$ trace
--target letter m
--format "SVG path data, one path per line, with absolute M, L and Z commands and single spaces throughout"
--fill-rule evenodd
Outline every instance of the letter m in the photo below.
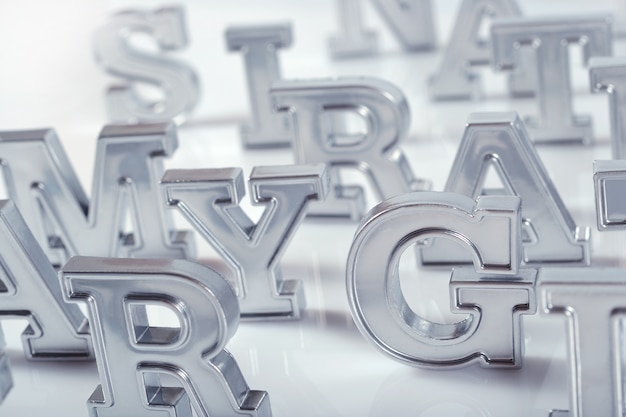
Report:
M 163 171 L 163 158 L 172 154 L 178 145 L 175 127 L 169 124 L 148 124 L 130 126 L 118 125 L 105 126 L 98 139 L 91 197 L 89 201 L 54 130 L 50 129 L 6 132 L 0 132 L 0 161 L 9 198 L 13 200 L 53 265 L 62 265 L 70 257 L 76 255 L 139 257 L 186 257 L 186 232 L 173 231 L 160 197 L 158 181 Z

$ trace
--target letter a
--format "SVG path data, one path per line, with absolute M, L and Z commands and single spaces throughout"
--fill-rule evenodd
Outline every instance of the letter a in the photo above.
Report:
M 524 248 L 523 263 L 535 265 L 568 264 L 579 264 L 588 265 L 590 261 L 589 228 L 578 228 L 569 214 L 537 153 L 519 117 L 514 113 L 487 113 L 471 115 L 444 191 L 462 194 L 472 198 L 485 193 L 484 184 L 490 165 L 498 173 L 507 193 L 519 196 L 522 200 L 522 217 L 524 237 Z M 456 247 L 438 239 L 433 239 L 431 246 L 422 248 L 422 261 L 424 265 L 444 265 L 469 263 L 471 259 Z

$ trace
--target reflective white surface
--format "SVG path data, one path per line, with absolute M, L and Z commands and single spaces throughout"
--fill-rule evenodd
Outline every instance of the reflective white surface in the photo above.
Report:
M 515 371 L 482 369 L 476 366 L 453 371 L 417 370 L 398 363 L 381 354 L 358 333 L 349 314 L 344 283 L 346 255 L 357 224 L 306 220 L 296 234 L 283 259 L 284 277 L 303 280 L 308 306 L 301 321 L 242 323 L 228 347 L 238 362 L 251 388 L 269 391 L 274 417 L 449 416 L 547 416 L 549 408 L 566 409 L 569 401 L 565 349 L 565 324 L 560 318 L 525 317 L 526 349 L 523 368 Z M 537 111 L 534 99 L 509 99 L 505 89 L 507 76 L 486 68 L 480 70 L 487 99 L 475 102 L 430 103 L 426 94 L 426 80 L 439 63 L 440 52 L 406 54 L 368 3 L 364 9 L 366 26 L 381 31 L 381 54 L 370 58 L 330 61 L 326 38 L 336 31 L 333 1 L 274 0 L 268 1 L 240 0 L 228 2 L 190 0 L 186 2 L 191 47 L 175 56 L 194 64 L 203 84 L 201 104 L 188 123 L 179 129 L 180 147 L 166 168 L 242 167 L 247 176 L 253 166 L 293 163 L 291 150 L 242 150 L 238 125 L 246 119 L 248 98 L 240 54 L 226 52 L 223 31 L 230 24 L 293 21 L 294 45 L 279 52 L 284 78 L 302 78 L 359 75 L 377 76 L 397 84 L 406 95 L 412 110 L 411 134 L 402 147 L 417 176 L 433 179 L 433 190 L 442 190 L 470 112 L 514 110 L 526 115 Z M 122 7 L 158 7 L 157 2 L 63 0 L 59 1 L 27 0 L 0 3 L 0 130 L 55 127 L 86 189 L 91 183 L 96 137 L 106 120 L 104 90 L 111 80 L 94 64 L 90 43 L 93 30 L 106 21 L 107 14 Z M 537 149 L 561 196 L 579 226 L 592 226 L 592 265 L 626 267 L 626 236 L 621 232 L 597 233 L 591 161 L 610 158 L 608 97 L 589 92 L 587 71 L 580 68 L 580 53 L 570 54 L 577 64 L 572 73 L 575 111 L 594 115 L 595 145 L 541 146 Z M 94 364 L 26 362 L 19 338 L 25 323 L 9 320 L 3 323 L 14 377 L 14 388 L 0 408 L 0 416 L 37 415 L 72 417 L 88 415 L 85 402 L 99 381 Z M 432 320 L 451 320 L 447 297 L 448 271 L 416 271 L 408 252 L 401 266 L 403 288 L 410 306 Z M 522 8 L 528 15 L 596 12 L 624 10 L 614 0 L 519 0 Z M 440 45 L 447 41 L 458 0 L 434 0 Z M 227 268 L 207 246 L 200 245 L 204 260 L 228 274 Z M 615 55 L 626 54 L 626 40 L 615 40 Z M 137 41 L 151 46 L 144 38 Z

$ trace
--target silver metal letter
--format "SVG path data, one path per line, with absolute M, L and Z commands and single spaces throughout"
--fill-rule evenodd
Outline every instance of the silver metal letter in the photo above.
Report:
M 350 168 L 360 170 L 368 175 L 378 200 L 408 192 L 429 189 L 429 181 L 415 178 L 407 159 L 399 147 L 400 143 L 407 134 L 410 122 L 410 112 L 404 94 L 394 85 L 382 80 L 373 78 L 348 78 L 333 80 L 293 81 L 278 81 L 271 89 L 271 95 L 278 109 L 292 113 L 294 119 L 296 163 L 326 163 L 330 170 L 332 191 L 327 201 L 311 208 L 310 215 L 333 217 L 347 217 L 360 220 L 366 209 L 362 187 L 340 185 L 339 169 Z M 347 114 L 357 117 L 364 122 L 365 132 L 352 133 L 348 141 L 336 129 L 336 119 Z
M 429 50 L 434 49 L 436 45 L 435 26 L 435 20 L 433 16 L 432 9 L 431 0 L 372 0 L 374 5 L 404 49 L 408 51 L 425 50 Z
M 94 41 L 95 56 L 100 65 L 110 74 L 127 80 L 128 84 L 109 87 L 106 98 L 109 115 L 112 122 L 130 123 L 141 123 L 172 120 L 178 124 L 183 123 L 196 106 L 200 96 L 200 88 L 198 78 L 194 70 L 187 64 L 140 51 L 131 45 L 130 39 L 137 33 L 147 34 L 153 38 L 162 52 L 183 49 L 187 44 L 187 39 L 183 7 L 175 6 L 156 10 L 152 12 L 136 11 L 125 11 L 112 16 L 109 22 L 95 32 Z M 141 83 L 153 85 L 159 89 L 163 97 L 156 100 L 143 97 L 137 89 Z
M 406 51 L 430 50 L 435 47 L 436 41 L 434 23 L 431 0 L 372 0 L 373 4 L 393 34 Z M 361 7 L 363 0 L 336 0 L 337 12 L 339 19 L 339 34 L 330 39 L 330 48 L 332 57 L 337 59 L 368 55 L 372 55 L 378 52 L 378 34 L 374 31 L 365 30 L 363 26 L 362 12 Z
M 592 140 L 592 119 L 588 116 L 573 115 L 570 75 L 569 44 L 576 43 L 581 44 L 585 64 L 591 56 L 611 55 L 612 51 L 612 38 L 610 17 L 603 15 L 595 16 L 516 18 L 495 19 L 491 28 L 493 52 L 493 63 L 496 68 L 503 70 L 517 68 L 519 45 L 530 45 L 534 48 L 536 56 L 537 79 L 536 94 L 539 107 L 538 117 L 528 118 L 526 122 L 533 138 L 538 142 L 581 142 L 588 145 Z
M 324 165 L 311 166 L 282 166 L 254 168 L 250 176 L 250 192 L 253 205 L 265 205 L 265 209 L 257 224 L 253 223 L 238 204 L 246 191 L 241 168 L 181 170 L 167 170 L 161 181 L 169 206 L 176 207 L 229 264 L 235 273 L 234 284 L 240 300 L 242 317 L 252 319 L 277 318 L 298 318 L 305 305 L 303 289 L 299 281 L 282 279 L 279 267 L 280 260 L 305 213 L 309 201 L 324 199 L 328 193 L 329 182 Z
M 47 360 L 53 359 L 70 360 L 92 359 L 92 353 L 88 322 L 78 307 L 64 303 L 62 290 L 56 273 L 13 203 L 7 200 L 0 200 L 0 319 L 8 317 L 16 317 L 28 320 L 29 325 L 21 336 L 26 357 L 30 359 Z M 3 383 L 0 370 L 0 393 Z M 0 369 L 3 360 L 0 354 Z M 0 348 L 3 343 L 0 336 Z
M 516 0 L 463 0 L 460 6 L 455 25 L 437 72 L 431 76 L 429 83 L 430 97 L 435 100 L 468 100 L 477 98 L 482 95 L 478 75 L 471 71 L 471 66 L 488 65 L 491 61 L 491 52 L 489 42 L 479 39 L 479 30 L 484 19 L 488 17 L 515 16 L 521 16 L 521 11 Z M 511 86 L 522 90 L 526 89 L 525 83 L 520 79 L 510 82 Z
M 626 159 L 626 57 L 592 57 L 589 61 L 590 80 L 591 92 L 605 92 L 609 94 L 609 101 L 611 128 L 611 135 L 612 155 L 614 159 Z
M 545 314 L 555 314 L 564 315 L 567 320 L 566 327 L 570 374 L 570 411 L 553 411 L 551 417 L 621 416 L 624 410 L 624 387 L 626 381 L 623 374 L 624 349 L 623 341 L 626 319 L 626 272 L 622 269 L 577 269 L 543 268 L 539 276 L 540 310 Z
M 244 56 L 250 103 L 250 110 L 252 118 L 251 124 L 241 126 L 241 134 L 244 145 L 250 148 L 254 147 L 287 146 L 291 144 L 292 136 L 289 116 L 282 114 L 277 114 L 274 110 L 268 93 L 270 87 L 273 82 L 281 79 L 280 68 L 277 53 L 278 49 L 290 46 L 292 42 L 292 31 L 291 24 L 276 24 L 274 25 L 229 27 L 225 34 L 227 45 L 229 51 L 241 51 Z
M 597 228 L 601 231 L 626 229 L 626 160 L 608 160 L 604 161 L 594 161 L 594 183 L 596 202 Z
M 267 392 L 250 390 L 235 360 L 224 348 L 237 329 L 239 317 L 237 298 L 229 284 L 211 268 L 183 260 L 131 259 L 74 257 L 63 267 L 62 278 L 68 302 L 86 302 L 92 325 L 96 357 L 102 384 L 98 386 L 87 403 L 92 417 L 119 416 L 154 416 L 156 411 L 179 417 L 192 417 L 192 406 L 196 416 L 253 417 L 267 417 L 272 416 Z M 167 327 L 153 323 L 145 308 L 151 304 L 169 309 L 178 320 L 178 326 Z M 164 375 L 177 382 L 165 384 L 160 377 Z
M 336 0 L 339 34 L 330 38 L 329 44 L 331 56 L 336 59 L 370 55 L 375 54 L 378 49 L 378 34 L 374 31 L 366 30 L 363 26 L 361 5 L 363 0 Z
M 523 263 L 535 265 L 562 264 L 579 264 L 588 265 L 590 261 L 590 230 L 586 227 L 581 229 L 577 226 L 563 203 L 521 121 L 516 113 L 479 113 L 470 115 L 466 129 L 445 187 L 445 191 L 462 194 L 472 198 L 491 191 L 483 189 L 489 168 L 494 168 L 504 186 L 504 190 L 497 191 L 519 196 L 522 200 L 522 211 L 524 252 Z M 426 265 L 470 263 L 471 259 L 465 252 L 441 239 L 433 239 L 431 246 L 422 248 L 422 262 Z
M 87 198 L 55 132 L 51 130 L 0 132 L 0 158 L 9 196 L 15 203 L 52 264 L 61 265 L 72 255 L 159 257 L 186 257 L 188 233 L 174 230 L 162 201 L 158 183 L 163 170 L 162 157 L 172 155 L 177 146 L 177 133 L 173 124 L 151 124 L 153 125 L 105 126 L 99 136 L 93 179 L 91 203 Z M 134 233 L 125 232 L 125 215 L 129 213 Z
M 420 192 L 401 195 L 384 201 L 371 210 L 358 228 L 348 256 L 347 269 L 347 291 L 353 318 L 363 335 L 385 353 L 393 358 L 414 366 L 451 367 L 478 361 L 485 366 L 507 367 L 520 366 L 522 345 L 520 314 L 533 314 L 535 308 L 533 288 L 536 270 L 518 270 L 521 254 L 520 200 L 516 197 L 504 196 L 482 196 L 476 202 L 468 197 L 451 193 Z M 458 322 L 451 324 L 434 323 L 416 314 L 408 305 L 399 283 L 398 263 L 403 252 L 417 242 L 434 236 L 452 238 L 464 244 L 472 253 L 476 272 L 464 270 L 455 271 L 451 283 L 451 310 L 466 316 Z
M 9 360 L 4 350 L 5 344 L 4 335 L 2 330 L 0 327 L 0 405 L 3 401 L 6 398 L 13 386 L 13 380 L 12 378 Z

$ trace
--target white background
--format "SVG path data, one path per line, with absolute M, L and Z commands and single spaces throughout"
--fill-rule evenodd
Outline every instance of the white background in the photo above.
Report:
M 453 371 L 416 370 L 383 356 L 358 333 L 350 317 L 344 287 L 346 257 L 356 223 L 304 221 L 283 259 L 284 278 L 303 280 L 309 305 L 303 319 L 296 322 L 242 323 L 228 347 L 237 360 L 251 388 L 269 391 L 274 416 L 338 416 L 443 416 L 546 416 L 550 408 L 568 409 L 568 370 L 566 366 L 564 323 L 558 318 L 526 317 L 526 353 L 522 370 L 493 371 L 475 366 Z M 469 112 L 515 110 L 526 116 L 537 110 L 533 99 L 510 100 L 505 90 L 505 77 L 489 68 L 480 69 L 487 98 L 475 102 L 431 103 L 426 95 L 426 78 L 435 70 L 442 50 L 418 54 L 404 54 L 369 3 L 364 10 L 367 27 L 380 31 L 382 52 L 373 57 L 340 61 L 330 60 L 325 41 L 337 29 L 333 1 L 239 0 L 227 2 L 190 0 L 185 3 L 191 44 L 187 50 L 172 55 L 195 66 L 202 80 L 202 103 L 187 124 L 179 129 L 180 149 L 165 165 L 169 168 L 242 166 L 247 174 L 252 166 L 294 163 L 291 150 L 243 151 L 236 126 L 247 118 L 247 98 L 241 55 L 226 52 L 223 35 L 227 24 L 293 22 L 294 46 L 280 52 L 284 78 L 316 78 L 363 74 L 383 78 L 401 86 L 412 109 L 411 133 L 402 146 L 417 176 L 432 179 L 434 190 L 442 190 Z M 103 93 L 111 80 L 96 66 L 91 48 L 92 31 L 106 21 L 108 14 L 123 7 L 157 8 L 157 2 L 20 0 L 0 2 L 0 130 L 55 127 L 86 189 L 90 190 L 97 133 L 107 121 Z M 624 267 L 623 233 L 600 233 L 596 231 L 591 161 L 610 158 L 607 96 L 590 94 L 586 69 L 581 69 L 579 53 L 572 54 L 576 111 L 594 115 L 596 138 L 594 146 L 538 146 L 539 152 L 564 201 L 579 226 L 592 226 L 593 265 Z M 86 400 L 100 380 L 94 363 L 32 363 L 25 360 L 20 345 L 21 321 L 3 322 L 15 386 L 0 408 L 0 416 L 37 415 L 73 417 L 87 415 Z M 428 319 L 444 321 L 452 319 L 446 305 L 448 271 L 415 271 L 409 259 L 402 272 L 418 280 L 419 295 L 405 295 Z M 520 0 L 521 7 L 528 15 L 620 11 L 616 1 Z M 435 13 L 440 46 L 446 43 L 459 1 L 435 0 Z M 228 272 L 206 245 L 201 245 L 204 260 Z M 616 55 L 626 49 L 626 40 L 615 40 Z

